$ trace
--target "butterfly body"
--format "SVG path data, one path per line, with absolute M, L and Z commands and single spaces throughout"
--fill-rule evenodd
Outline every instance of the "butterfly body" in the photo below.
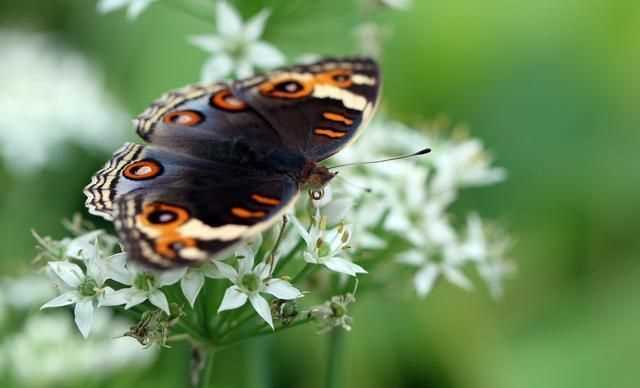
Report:
M 235 244 L 269 227 L 291 208 L 302 189 L 320 189 L 334 177 L 334 173 L 318 163 L 334 154 L 357 137 L 359 130 L 370 119 L 376 104 L 379 85 L 378 66 L 370 59 L 329 59 L 310 65 L 289 67 L 229 84 L 192 85 L 163 95 L 135 120 L 137 133 L 150 144 L 125 144 L 92 179 L 85 189 L 86 205 L 91 213 L 112 220 L 130 257 L 157 267 L 197 264 L 222 253 Z

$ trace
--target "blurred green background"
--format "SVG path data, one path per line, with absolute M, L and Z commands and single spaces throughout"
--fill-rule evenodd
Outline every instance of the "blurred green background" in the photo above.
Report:
M 415 125 L 444 114 L 454 122 L 468 123 L 474 136 L 480 137 L 509 173 L 508 181 L 495 187 L 466 190 L 458 210 L 478 209 L 483 216 L 499 219 L 517 240 L 513 253 L 519 265 L 517 277 L 508 283 L 505 298 L 496 304 L 483 289 L 472 294 L 442 283 L 426 300 L 419 302 L 391 289 L 364 299 L 355 312 L 355 328 L 348 336 L 346 387 L 535 388 L 637 387 L 640 380 L 640 238 L 639 110 L 640 94 L 640 2 L 608 0 L 466 0 L 438 1 L 416 0 L 409 11 L 377 11 L 367 16 L 391 28 L 392 34 L 384 46 L 383 62 L 385 83 L 383 103 L 388 116 Z M 197 81 L 206 54 L 185 42 L 188 35 L 213 32 L 213 2 L 160 0 L 134 22 L 127 21 L 122 12 L 98 16 L 94 1 L 0 1 L 0 27 L 53 33 L 67 45 L 87 55 L 103 72 L 109 89 L 133 117 L 165 90 Z M 109 155 L 68 144 L 61 162 L 23 176 L 0 164 L 0 273 L 15 274 L 27 271 L 34 252 L 30 228 L 59 238 L 64 233 L 59 220 L 83 209 L 81 189 Z M 220 387 L 321 387 L 326 339 L 307 327 L 221 353 L 215 371 Z M 351 30 L 364 19 L 357 2 L 336 1 L 275 0 L 271 1 L 232 1 L 248 17 L 266 5 L 274 10 L 264 37 L 292 57 L 309 52 L 324 54 L 351 54 L 356 47 Z M 178 348 L 164 354 L 149 371 L 119 375 L 98 385 L 106 387 L 173 387 L 185 385 L 189 349 Z M 134 140 L 133 128 L 119 128 L 123 140 Z M 260 357 L 272 358 L 271 368 L 261 367 Z

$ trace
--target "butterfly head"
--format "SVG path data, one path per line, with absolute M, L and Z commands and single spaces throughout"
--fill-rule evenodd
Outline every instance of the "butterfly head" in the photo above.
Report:
M 302 180 L 302 184 L 307 187 L 311 190 L 315 190 L 322 189 L 330 181 L 337 175 L 337 172 L 332 172 L 326 167 L 318 164 L 314 162 L 307 162 L 303 171 Z

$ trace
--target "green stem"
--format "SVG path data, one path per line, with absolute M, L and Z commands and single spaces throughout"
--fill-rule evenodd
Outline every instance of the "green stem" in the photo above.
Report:
M 312 320 L 309 318 L 305 318 L 290 324 L 286 326 L 282 326 L 275 330 L 268 328 L 264 330 L 260 330 L 254 333 L 237 339 L 233 339 L 219 343 L 219 347 L 217 347 L 217 350 L 221 350 L 245 341 L 251 339 L 268 335 L 276 334 L 310 322 Z
M 204 354 L 205 360 L 205 366 L 201 372 L 198 384 L 198 388 L 207 388 L 211 386 L 213 381 L 214 351 L 209 351 Z
M 309 263 L 307 263 L 303 269 L 292 279 L 291 283 L 293 284 L 297 283 L 302 280 L 308 275 L 316 269 L 317 265 Z
M 176 326 L 183 330 L 185 333 L 190 335 L 193 339 L 194 340 L 201 343 L 206 343 L 208 342 L 205 335 L 185 321 L 183 320 L 179 320 L 176 324 Z
M 285 267 L 295 256 L 305 244 L 304 240 L 300 239 L 298 242 L 290 252 L 284 258 L 280 259 L 274 271 L 274 277 L 277 277 Z
M 250 321 L 255 317 L 255 314 L 252 310 L 247 313 L 247 315 L 242 318 L 240 318 L 234 323 L 236 324 L 231 323 L 229 328 L 228 328 L 223 332 L 220 334 L 218 338 L 222 339 L 224 338 L 232 332 L 242 327 Z
M 327 358 L 327 371 L 325 388 L 340 388 L 343 384 L 342 367 L 344 362 L 343 358 L 344 352 L 344 330 L 338 328 L 334 328 L 331 333 Z

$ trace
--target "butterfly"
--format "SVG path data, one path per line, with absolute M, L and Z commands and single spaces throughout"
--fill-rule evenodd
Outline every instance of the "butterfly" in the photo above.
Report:
M 315 63 L 282 68 L 260 75 L 228 83 L 192 85 L 163 95 L 134 120 L 137 133 L 147 144 L 128 143 L 115 152 L 110 160 L 93 177 L 84 190 L 88 211 L 113 222 L 128 257 L 161 269 L 183 265 L 196 265 L 223 253 L 234 245 L 270 227 L 291 209 L 302 190 L 323 188 L 336 174 L 317 162 L 325 160 L 356 139 L 373 115 L 376 106 L 381 82 L 379 68 L 374 60 L 366 58 L 324 59 Z

